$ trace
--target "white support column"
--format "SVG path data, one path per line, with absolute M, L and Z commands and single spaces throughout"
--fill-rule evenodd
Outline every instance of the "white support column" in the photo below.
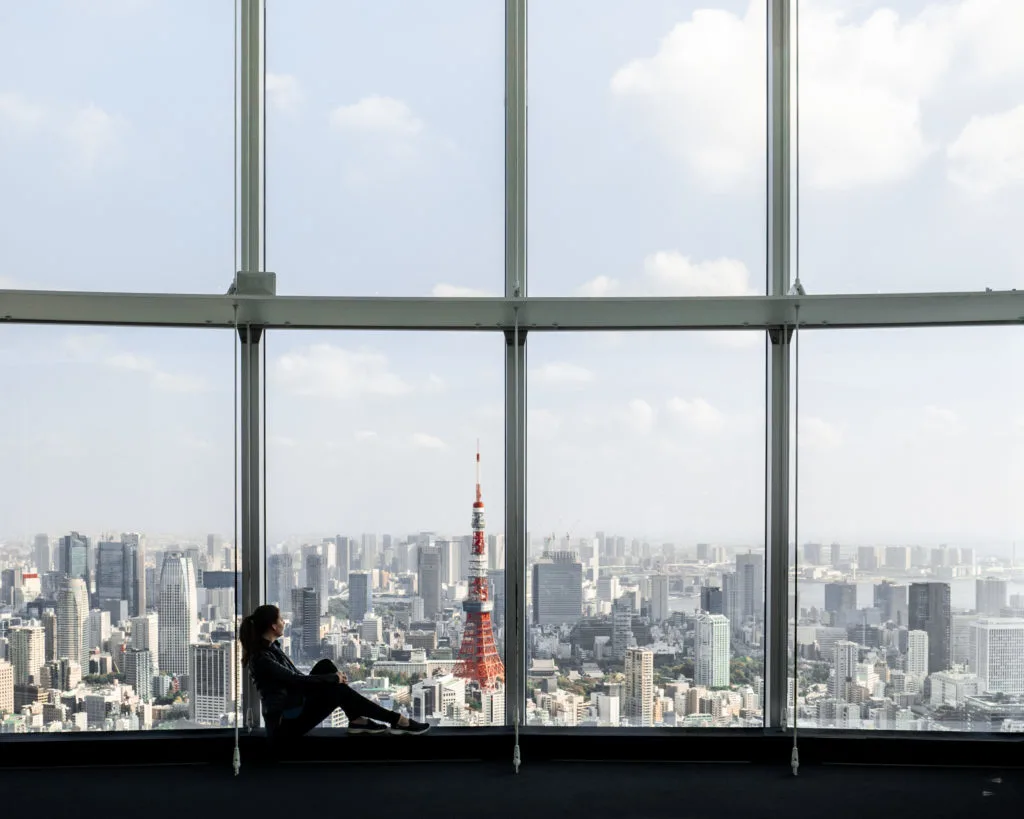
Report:
M 766 520 L 765 669 L 765 726 L 770 729 L 784 728 L 788 672 L 787 652 L 788 638 L 789 523 L 790 501 L 790 326 L 784 325 L 769 329 L 767 351 L 766 442 Z M 768 27 L 768 296 L 786 296 L 789 291 L 792 268 L 791 248 L 793 191 L 792 185 L 791 102 L 791 55 L 792 51 L 791 0 L 770 0 Z
M 239 228 L 240 272 L 245 275 L 262 271 L 263 155 L 263 48 L 264 0 L 240 0 L 239 85 L 238 135 L 239 139 Z M 262 435 L 261 344 L 264 328 L 259 323 L 240 323 L 240 442 L 240 545 L 240 562 L 242 574 L 242 611 L 247 614 L 265 601 L 265 545 L 262 538 L 263 526 Z M 258 727 L 260 723 L 259 694 L 247 679 L 243 692 L 243 714 L 249 726 Z
M 526 445 L 526 331 L 519 323 L 519 311 L 517 305 L 505 303 L 513 314 L 512 330 L 505 329 L 506 350 L 505 427 L 505 497 L 506 574 L 505 615 L 506 722 L 511 725 L 522 721 L 525 713 L 527 548 L 526 543 Z M 527 0 L 506 0 L 505 87 L 505 296 L 509 299 L 524 299 L 527 292 L 526 242 L 526 75 Z M 518 739 L 515 748 L 515 764 L 518 768 Z

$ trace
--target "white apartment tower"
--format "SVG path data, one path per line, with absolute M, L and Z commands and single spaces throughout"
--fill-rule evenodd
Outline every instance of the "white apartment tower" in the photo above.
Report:
M 928 632 L 921 630 L 913 630 L 908 632 L 908 641 L 907 664 L 906 673 L 920 681 L 928 676 L 928 659 L 929 641 Z
M 178 676 L 188 675 L 190 662 L 189 647 L 198 641 L 198 613 L 196 573 L 191 557 L 183 552 L 167 552 L 164 557 L 159 590 L 158 617 L 159 671 Z
M 653 685 L 654 681 L 653 670 L 653 652 L 648 649 L 634 647 L 626 649 L 625 662 L 627 717 L 633 727 L 649 727 L 653 725 Z
M 695 652 L 695 685 L 711 688 L 721 688 L 729 686 L 730 668 L 730 622 L 724 615 L 700 613 L 696 621 Z
M 14 685 L 40 684 L 40 669 L 46 663 L 45 652 L 45 633 L 43 628 L 38 626 L 24 626 L 11 629 L 10 634 L 10 644 L 11 658 L 14 670 Z

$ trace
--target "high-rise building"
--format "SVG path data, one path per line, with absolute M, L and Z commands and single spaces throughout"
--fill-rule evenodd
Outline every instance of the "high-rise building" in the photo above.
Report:
M 370 572 L 351 572 L 348 577 L 349 599 L 349 618 L 353 621 L 360 621 L 369 613 L 373 613 L 372 581 Z M 426 611 L 425 604 L 425 614 L 431 617 L 431 613 Z M 439 602 L 436 610 L 440 610 Z
M 978 677 L 982 691 L 1012 695 L 1024 695 L 1024 618 L 982 618 L 970 624 L 973 650 L 970 670 Z
M 234 711 L 236 658 L 235 645 L 233 641 L 208 643 L 198 643 L 190 646 L 190 689 L 189 696 L 190 718 L 200 724 L 217 726 L 222 724 L 223 718 Z
M 437 540 L 434 545 L 440 556 L 441 582 L 446 585 L 451 585 L 460 581 L 460 574 L 461 564 L 459 552 L 459 542 L 452 540 Z
M 352 568 L 351 556 L 352 546 L 350 539 L 340 534 L 335 536 L 336 568 L 336 575 L 338 579 L 343 580 L 347 578 Z
M 928 633 L 929 656 L 928 667 L 929 674 L 951 668 L 951 608 L 950 587 L 949 583 L 911 583 L 909 593 L 909 602 L 908 623 L 910 630 L 922 630 Z
M 54 661 L 57 657 L 56 653 L 58 622 L 56 612 L 52 609 L 46 609 L 42 614 L 40 618 L 44 632 L 45 638 L 45 656 L 46 662 Z
M 859 647 L 855 642 L 844 640 L 837 640 L 834 645 L 833 651 L 834 663 L 834 675 L 831 679 L 831 693 L 834 698 L 843 702 L 851 702 L 851 693 L 857 679 L 857 669 L 859 657 Z
M 723 688 L 729 686 L 730 674 L 730 625 L 726 616 L 703 613 L 699 613 L 696 619 L 694 671 L 696 685 L 711 688 Z
M 8 661 L 0 660 L 0 715 L 14 713 L 14 670 L 12 665 Z
M 627 597 L 619 597 L 612 603 L 612 619 L 613 627 L 611 643 L 613 658 L 618 661 L 624 661 L 626 653 L 634 639 L 632 628 L 632 620 L 633 614 L 632 603 Z
M 532 593 L 533 623 L 539 625 L 575 624 L 582 616 L 583 593 L 582 588 L 582 566 L 574 552 L 548 552 L 534 564 Z
M 37 570 L 41 576 L 53 569 L 53 558 L 49 535 L 41 533 L 34 536 L 33 555 Z
M 125 653 L 124 662 L 124 681 L 126 685 L 130 685 L 144 703 L 151 701 L 153 696 L 153 678 L 156 671 L 153 660 L 154 654 L 146 649 L 129 648 Z
M 721 588 L 713 586 L 705 586 L 700 588 L 700 610 L 712 614 L 720 614 L 724 615 L 723 600 L 723 593 Z
M 317 592 L 320 608 L 320 614 L 326 614 L 328 609 L 328 601 L 329 581 L 326 555 L 318 554 L 307 554 L 306 559 L 306 585 L 312 588 Z
M 908 644 L 906 670 L 907 674 L 919 680 L 923 680 L 928 674 L 928 664 L 929 642 L 927 631 L 911 630 L 908 634 Z
M 436 547 L 420 547 L 417 566 L 419 595 L 424 599 L 424 615 L 430 619 L 441 611 L 442 556 L 440 550 Z
M 159 637 L 158 616 L 157 612 L 150 612 L 145 615 L 132 618 L 130 622 L 131 632 L 131 648 L 135 650 L 146 650 L 150 652 L 152 661 L 156 660 L 159 656 Z
M 90 586 L 89 565 L 89 539 L 77 532 L 61 537 L 59 555 L 60 561 L 59 570 L 66 576 L 73 579 L 77 578 L 85 581 L 87 592 Z
M 747 553 L 736 556 L 736 571 L 738 614 L 744 623 L 748 620 L 761 621 L 764 616 L 764 587 L 765 579 L 764 558 L 762 554 Z
M 85 641 L 86 647 L 90 652 L 94 650 L 102 651 L 111 634 L 110 612 L 98 609 L 92 609 L 88 614 L 85 626 Z
M 503 534 L 490 534 L 488 537 L 487 547 L 488 553 L 488 569 L 492 571 L 505 569 L 505 540 Z M 502 715 L 502 724 L 504 720 L 504 715 Z
M 665 621 L 670 617 L 668 575 L 658 574 L 650 577 L 650 615 L 653 622 L 657 623 Z
M 911 552 L 910 547 L 902 546 L 889 546 L 885 548 L 885 564 L 886 568 L 898 571 L 908 571 L 911 567 Z
M 146 550 L 145 541 L 138 532 L 121 533 L 121 542 L 124 546 L 133 567 L 132 573 L 133 593 L 129 600 L 129 608 L 128 612 L 130 616 L 141 616 L 147 613 L 148 604 L 151 599 L 148 593 L 146 581 Z
M 293 589 L 291 595 L 291 608 L 292 612 L 291 629 L 292 647 L 295 655 L 304 659 L 316 658 L 320 652 L 320 604 L 317 590 L 307 586 Z M 350 618 L 354 620 L 363 619 L 350 612 Z
M 822 552 L 823 546 L 819 543 L 806 543 L 803 547 L 804 563 L 811 565 L 823 565 Z
M 857 608 L 857 586 L 852 583 L 834 582 L 825 584 L 824 606 L 826 611 L 833 615 L 833 624 L 846 625 L 847 616 L 855 612 Z
M 857 555 L 858 568 L 863 572 L 877 571 L 879 568 L 879 558 L 878 549 L 873 546 L 858 546 Z
M 198 621 L 197 580 L 191 557 L 182 552 L 172 551 L 164 554 L 159 586 L 158 629 L 159 671 L 176 676 L 188 675 L 189 670 L 189 647 L 198 641 Z
M 1003 608 L 1007 606 L 1007 581 L 1004 579 L 988 577 L 989 578 L 977 578 L 976 583 L 976 610 L 979 614 L 994 617 L 1000 616 Z
M 830 565 L 834 568 L 839 568 L 842 561 L 842 549 L 840 543 L 832 543 L 829 548 L 830 550 Z
M 379 560 L 377 535 L 372 533 L 364 533 L 361 538 L 362 544 L 361 567 L 363 571 L 371 572 L 378 567 Z
M 899 626 L 906 626 L 908 618 L 908 589 L 906 585 L 890 583 L 888 580 L 874 585 L 873 602 L 875 608 L 879 609 L 882 622 L 892 622 Z
M 89 647 L 86 642 L 85 626 L 89 611 L 88 594 L 85 581 L 81 577 L 71 578 L 65 577 L 58 592 L 57 605 L 56 655 L 58 659 L 65 658 L 77 663 L 84 669 L 88 668 Z
M 633 727 L 649 727 L 653 725 L 654 690 L 653 653 L 650 649 L 633 647 L 627 649 L 625 656 L 626 715 Z
M 9 641 L 10 657 L 14 670 L 14 685 L 40 685 L 40 670 L 46 661 L 45 650 L 45 633 L 43 627 L 31 626 L 13 627 L 9 633 Z
M 207 535 L 207 558 L 211 568 L 215 568 L 220 561 L 220 557 L 223 549 L 223 540 L 219 535 L 211 533 Z
M 131 543 L 103 541 L 97 544 L 96 597 L 99 605 L 104 608 L 109 601 L 126 601 L 129 616 L 138 616 L 140 612 L 138 597 L 140 590 L 139 576 L 138 547 Z
M 268 602 L 286 611 L 290 611 L 291 592 L 294 587 L 294 577 L 293 558 L 290 553 L 272 554 L 268 559 L 267 587 Z

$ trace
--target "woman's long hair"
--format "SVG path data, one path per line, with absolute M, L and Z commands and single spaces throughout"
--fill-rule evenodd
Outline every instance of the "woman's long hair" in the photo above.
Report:
M 239 641 L 241 645 L 242 654 L 241 661 L 243 665 L 247 666 L 253 657 L 267 647 L 267 643 L 263 636 L 277 621 L 280 615 L 278 607 L 270 604 L 258 606 L 250 615 L 243 618 L 239 631 Z

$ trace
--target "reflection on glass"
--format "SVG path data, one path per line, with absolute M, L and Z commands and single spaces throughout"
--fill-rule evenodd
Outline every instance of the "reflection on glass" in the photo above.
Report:
M 625 727 L 745 727 L 762 725 L 764 621 L 764 339 L 762 334 L 616 334 L 530 337 L 528 378 L 529 650 L 526 723 L 533 725 Z
M 825 728 L 958 731 L 1024 731 L 1024 575 L 1015 543 L 1023 522 L 1019 500 L 1024 487 L 1020 469 L 1024 447 L 1019 409 L 1024 393 L 1018 383 L 1004 377 L 1003 366 L 1024 354 L 1024 343 L 1017 328 L 807 333 L 801 337 L 800 430 L 801 481 L 799 579 L 794 622 L 798 661 L 798 725 Z
M 765 3 L 742 0 L 683 0 L 671 3 L 638 3 L 631 0 L 590 0 L 585 3 L 549 0 L 531 5 L 529 13 L 529 236 L 530 294 L 545 296 L 735 296 L 765 294 L 766 30 Z
M 503 291 L 504 171 L 504 3 L 475 0 L 450 0 L 438 5 L 380 0 L 370 3 L 347 0 L 272 0 L 267 5 L 267 254 L 269 270 L 279 271 L 280 293 L 374 296 L 443 296 L 500 295 Z
M 304 670 L 324 656 L 335 662 L 363 694 L 416 720 L 442 726 L 504 725 L 505 560 L 503 502 L 503 390 L 501 337 L 438 334 L 289 332 L 270 335 L 268 386 L 268 601 L 281 606 L 287 623 L 284 647 Z M 340 709 L 325 721 L 325 727 L 343 727 L 348 723 Z
M 232 340 L 226 331 L 72 330 L 38 327 L 7 327 L 0 336 L 0 380 L 9 399 L 0 404 L 0 493 L 5 499 L 0 525 L 0 617 L 7 623 L 7 662 L 0 661 L 0 724 L 3 732 L 116 731 L 233 725 L 238 664 L 234 647 L 235 557 L 232 540 Z

